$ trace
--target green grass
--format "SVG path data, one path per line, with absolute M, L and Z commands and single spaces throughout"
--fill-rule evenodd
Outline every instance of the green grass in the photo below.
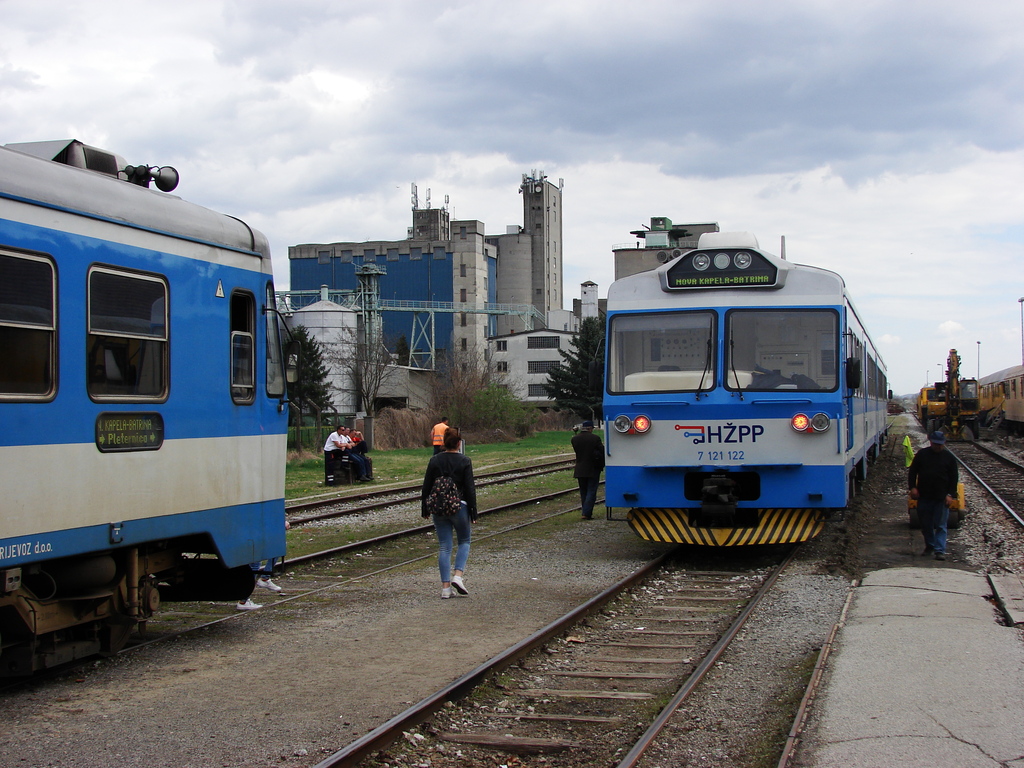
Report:
M 475 472 L 481 472 L 504 465 L 515 466 L 519 464 L 537 462 L 544 457 L 572 453 L 570 442 L 573 432 L 567 431 L 540 432 L 514 443 L 468 444 L 465 452 L 473 461 Z M 330 490 L 346 493 L 387 484 L 405 484 L 421 480 L 427 463 L 433 454 L 433 448 L 421 448 L 371 452 L 375 479 L 373 483 L 337 486 Z M 285 499 L 294 499 L 323 493 L 328 490 L 323 486 L 324 474 L 324 461 L 322 456 L 290 460 L 286 466 Z

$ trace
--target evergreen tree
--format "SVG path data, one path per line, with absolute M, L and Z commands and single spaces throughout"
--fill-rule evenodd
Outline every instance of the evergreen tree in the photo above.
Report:
M 289 385 L 289 397 L 305 412 L 317 411 L 321 412 L 330 412 L 334 410 L 331 397 L 331 388 L 327 380 L 329 372 L 323 356 L 324 352 L 322 345 L 300 324 L 291 329 L 293 338 L 299 342 L 300 354 L 300 373 L 298 382 Z
M 396 363 L 400 366 L 408 366 L 410 361 L 410 349 L 405 335 L 401 334 L 395 343 L 394 347 L 397 358 Z
M 559 408 L 573 412 L 586 419 L 600 419 L 602 414 L 603 370 L 605 353 L 604 342 L 605 327 L 601 318 L 587 318 L 582 321 L 578 333 L 571 338 L 569 350 L 559 350 L 563 362 L 548 371 L 548 382 L 544 386 L 550 397 L 554 399 Z M 592 361 L 600 373 L 600 383 L 592 388 L 590 384 L 590 370 Z

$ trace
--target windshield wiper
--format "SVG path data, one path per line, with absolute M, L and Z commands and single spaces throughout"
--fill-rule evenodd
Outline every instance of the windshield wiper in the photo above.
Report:
M 734 340 L 730 338 L 729 344 L 730 346 L 730 356 L 729 354 L 730 369 L 734 377 L 736 387 L 740 400 L 744 400 L 742 390 L 735 367 Z
M 695 394 L 695 399 L 699 401 L 706 374 L 709 372 L 711 365 L 711 361 L 712 343 L 710 337 L 707 342 L 706 359 L 705 365 L 699 384 L 697 392 Z

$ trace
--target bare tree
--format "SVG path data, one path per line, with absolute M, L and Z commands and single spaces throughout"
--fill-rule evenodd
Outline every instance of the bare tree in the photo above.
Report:
M 511 392 L 508 374 L 498 371 L 481 356 L 464 351 L 450 351 L 438 358 L 432 393 L 433 405 L 438 415 L 448 415 L 452 425 L 475 428 L 510 429 L 520 434 L 529 429 L 536 416 L 534 409 L 519 402 Z
M 381 391 L 396 371 L 392 354 L 380 339 L 366 339 L 360 329 L 349 328 L 340 330 L 338 341 L 329 345 L 325 356 L 336 370 L 344 371 L 354 394 L 357 408 L 366 414 L 364 421 L 364 436 L 369 446 L 373 448 L 373 422 L 376 412 L 376 405 Z

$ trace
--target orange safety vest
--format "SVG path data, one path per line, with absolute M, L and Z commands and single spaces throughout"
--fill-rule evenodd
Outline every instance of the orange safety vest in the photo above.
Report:
M 445 431 L 449 428 L 447 424 L 443 422 L 440 422 L 433 427 L 432 434 L 432 444 L 435 446 L 444 446 L 444 437 Z

